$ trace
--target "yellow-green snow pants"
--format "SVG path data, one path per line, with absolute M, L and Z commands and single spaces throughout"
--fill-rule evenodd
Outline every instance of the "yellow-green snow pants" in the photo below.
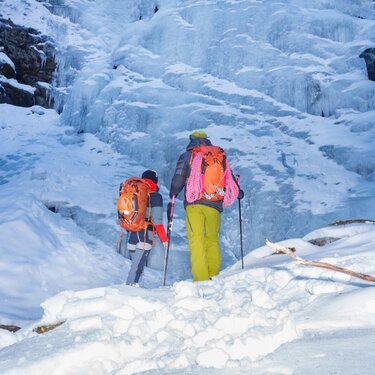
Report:
M 208 280 L 212 277 L 219 274 L 221 262 L 221 256 L 219 244 L 219 236 L 221 219 L 221 215 L 219 211 L 208 206 L 196 204 L 186 206 L 186 225 L 189 244 L 192 272 L 194 281 L 199 281 Z

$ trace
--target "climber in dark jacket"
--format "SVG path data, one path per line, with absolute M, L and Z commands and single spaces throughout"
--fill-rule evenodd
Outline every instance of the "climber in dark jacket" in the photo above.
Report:
M 199 146 L 212 146 L 211 141 L 207 137 L 206 133 L 202 131 L 196 131 L 189 136 L 190 141 L 185 152 L 179 157 L 176 168 L 175 173 L 172 179 L 170 191 L 170 196 L 177 196 L 185 186 L 191 170 L 190 164 L 191 154 L 193 149 Z M 193 203 L 188 203 L 185 198 L 184 203 L 185 207 L 190 204 L 199 204 L 206 205 L 215 209 L 222 213 L 223 210 L 223 201 L 216 201 L 212 202 L 205 200 L 198 200 Z
M 221 214 L 223 210 L 223 200 L 212 201 L 201 199 L 196 200 L 191 203 L 187 202 L 184 191 L 184 205 L 186 212 L 186 227 L 191 260 L 192 273 L 195 281 L 209 280 L 214 276 L 219 274 L 221 262 L 221 255 L 219 243 L 219 236 L 221 220 Z M 184 153 L 179 157 L 174 175 L 172 179 L 170 190 L 170 197 L 177 196 L 184 188 L 191 171 L 191 166 L 192 150 L 197 147 L 202 146 L 212 146 L 211 142 L 204 131 L 195 131 L 189 136 L 190 141 Z M 241 199 L 243 196 L 243 190 L 240 191 Z

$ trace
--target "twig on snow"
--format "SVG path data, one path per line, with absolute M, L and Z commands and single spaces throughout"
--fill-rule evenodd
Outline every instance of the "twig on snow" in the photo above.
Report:
M 313 266 L 327 269 L 339 272 L 371 282 L 375 282 L 375 277 L 366 274 L 360 273 L 344 268 L 332 265 L 328 263 L 322 262 L 318 262 L 304 259 L 295 254 L 295 248 L 288 248 L 271 242 L 267 240 L 266 245 L 276 251 L 272 254 L 284 254 L 288 255 L 294 259 L 298 263 L 307 266 Z
M 42 334 L 54 329 L 63 324 L 66 321 L 63 321 L 53 324 L 39 326 L 33 329 L 33 331 L 39 334 Z
M 358 223 L 375 224 L 375 222 L 374 220 L 360 219 L 354 219 L 350 220 L 338 220 L 333 223 L 329 224 L 329 226 L 347 225 L 348 224 Z

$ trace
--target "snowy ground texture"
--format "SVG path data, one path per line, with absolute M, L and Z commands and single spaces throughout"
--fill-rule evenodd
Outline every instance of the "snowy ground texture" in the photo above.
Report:
M 124 286 L 123 282 L 128 270 L 128 262 L 102 241 L 98 232 L 90 234 L 89 212 L 101 212 L 103 221 L 92 225 L 114 231 L 114 224 L 108 223 L 105 214 L 114 206 L 116 186 L 109 183 L 111 174 L 121 173 L 125 159 L 91 135 L 76 136 L 70 128 L 59 125 L 54 111 L 35 107 L 28 109 L 0 106 L 2 135 L 3 140 L 1 174 L 3 180 L 0 203 L 1 210 L 0 297 L 1 301 L 0 324 L 18 324 L 25 328 L 15 334 L 0 330 L 0 374 L 129 374 L 147 371 L 153 374 L 242 373 L 248 371 L 257 374 L 317 374 L 329 368 L 331 373 L 370 374 L 375 364 L 374 339 L 375 285 L 336 272 L 298 265 L 285 255 L 271 256 L 272 250 L 266 247 L 255 249 L 245 259 L 245 271 L 236 263 L 211 282 L 194 283 L 190 280 L 178 282 L 169 287 L 161 288 L 161 272 L 147 269 L 141 284 L 148 289 Z M 375 224 L 354 224 L 345 226 L 333 226 L 314 231 L 303 238 L 284 241 L 282 245 L 295 247 L 300 256 L 333 264 L 374 275 Z M 61 326 L 43 335 L 32 332 L 36 326 L 63 322 Z M 337 240 L 322 247 L 314 246 L 308 241 L 323 238 Z M 294 351 L 302 357 L 296 361 Z
M 284 0 L 280 1 L 242 0 L 71 0 L 61 1 L 0 0 L 0 16 L 51 35 L 59 46 L 56 103 L 62 114 L 38 107 L 20 108 L 0 104 L 0 324 L 16 324 L 23 328 L 15 334 L 0 329 L 0 374 L 56 375 L 149 373 L 154 374 L 336 374 L 373 375 L 375 364 L 375 285 L 332 271 L 298 265 L 285 255 L 270 256 L 272 250 L 263 246 L 267 239 L 295 247 L 300 256 L 375 275 L 375 225 L 326 226 L 337 219 L 375 218 L 375 156 L 375 83 L 368 80 L 361 52 L 375 44 L 375 5 L 371 0 Z M 167 286 L 161 289 L 162 247 L 157 244 L 141 282 L 141 288 L 124 286 L 130 262 L 113 249 L 118 235 L 115 206 L 119 182 L 150 167 L 158 170 L 162 194 L 166 202 L 170 180 L 177 159 L 193 129 L 205 129 L 213 141 L 226 148 L 235 173 L 240 173 L 246 196 L 243 200 L 245 267 L 242 271 L 239 260 L 238 210 L 234 206 L 223 214 L 222 236 L 223 270 L 212 282 L 192 283 L 184 227 L 184 216 L 181 201 L 177 205 Z M 36 326 L 65 322 L 42 336 L 32 331 Z M 323 238 L 332 239 L 321 248 L 308 241 Z M 9 58 L 0 50 L 1 60 Z

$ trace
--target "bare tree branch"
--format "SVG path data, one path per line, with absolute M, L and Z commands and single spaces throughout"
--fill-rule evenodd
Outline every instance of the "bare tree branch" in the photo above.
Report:
M 374 220 L 360 219 L 354 219 L 350 220 L 339 220 L 332 223 L 328 225 L 331 226 L 346 225 L 349 224 L 358 223 L 375 224 L 375 222 Z
M 33 329 L 33 331 L 39 334 L 42 334 L 54 329 L 63 324 L 66 321 L 63 321 L 53 324 L 39 326 Z
M 295 248 L 288 248 L 271 242 L 267 240 L 266 245 L 276 251 L 272 254 L 284 254 L 288 255 L 294 259 L 297 263 L 308 266 L 313 266 L 327 269 L 339 272 L 371 282 L 375 282 L 375 277 L 366 274 L 360 273 L 344 268 L 332 265 L 328 263 L 323 262 L 319 262 L 302 259 L 301 257 L 297 256 L 295 252 Z

